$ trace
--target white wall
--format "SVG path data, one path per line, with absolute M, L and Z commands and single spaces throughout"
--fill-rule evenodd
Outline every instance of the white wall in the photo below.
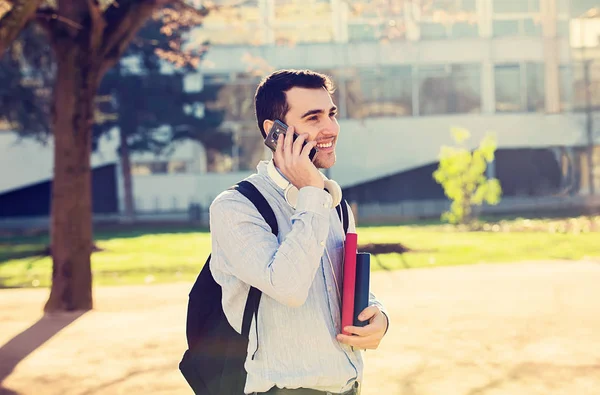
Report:
M 454 126 L 466 128 L 472 132 L 471 145 L 475 147 L 487 131 L 492 131 L 496 135 L 499 148 L 570 146 L 586 145 L 584 120 L 580 115 L 570 114 L 547 115 L 543 114 L 508 114 L 504 115 L 469 115 L 393 118 L 377 118 L 361 120 L 340 120 L 341 130 L 337 148 L 338 162 L 330 171 L 330 176 L 345 187 L 436 162 L 442 145 L 453 144 L 449 129 Z M 140 210 L 185 210 L 190 203 L 209 204 L 214 197 L 252 172 L 222 173 L 204 173 L 196 167 L 191 174 L 151 175 L 133 177 L 134 197 Z M 52 174 L 52 146 L 43 147 L 30 140 L 14 145 L 15 136 L 4 132 L 0 137 L 0 192 L 24 186 L 50 178 Z M 92 161 L 94 166 L 116 162 L 114 139 L 102 143 L 99 153 L 94 154 Z M 174 153 L 173 159 L 204 160 L 194 156 L 203 152 L 191 143 L 183 143 Z M 138 160 L 152 157 L 138 156 Z M 600 135 L 596 140 L 600 144 Z
M 198 186 L 203 184 L 196 179 L 206 172 L 206 153 L 201 144 L 187 141 L 176 145 L 172 153 L 168 158 L 174 160 L 184 160 L 190 162 L 192 175 L 185 174 L 142 176 L 134 176 L 134 197 L 141 200 L 142 207 L 149 208 L 157 204 L 165 209 L 171 209 L 173 205 L 173 197 L 175 197 L 179 208 L 185 202 L 185 209 L 189 203 L 190 196 L 198 196 Z M 53 143 L 51 138 L 46 145 L 30 139 L 19 139 L 17 134 L 3 131 L 0 135 L 0 193 L 8 191 L 51 179 L 53 175 Z M 119 159 L 116 151 L 118 144 L 118 133 L 116 129 L 100 141 L 98 150 L 91 155 L 92 168 L 112 163 L 118 163 Z M 131 161 L 148 161 L 166 159 L 166 155 L 157 157 L 152 154 L 132 154 Z M 118 170 L 119 189 L 118 194 L 121 203 L 123 195 L 120 170 Z M 158 203 L 154 200 L 147 196 L 157 196 Z M 211 174 L 206 177 L 210 180 L 216 177 Z
M 53 145 L 51 138 L 46 146 L 32 139 L 19 139 L 17 134 L 9 132 L 0 132 L 0 193 L 40 182 L 51 178 L 53 174 Z M 108 140 L 103 146 L 99 153 L 92 155 L 92 166 L 95 167 L 116 162 L 116 158 L 115 149 L 110 149 L 111 144 Z
M 509 115 L 469 115 L 414 118 L 380 118 L 361 121 L 353 120 L 341 120 L 337 152 L 338 161 L 330 171 L 330 176 L 345 187 L 425 165 L 437 161 L 441 145 L 453 144 L 450 132 L 450 127 L 457 126 L 469 129 L 472 133 L 471 144 L 473 149 L 489 130 L 496 135 L 499 148 L 574 146 L 585 144 L 584 119 L 574 114 L 549 115 L 539 114 L 513 114 Z M 169 207 L 174 197 L 181 203 L 186 199 L 206 205 L 219 193 L 247 176 L 252 172 L 237 172 L 239 173 L 156 176 L 138 176 L 134 178 L 135 196 L 143 201 L 142 208 L 153 208 L 153 197 L 157 197 L 162 207 Z
M 250 172 L 237 172 L 233 173 L 181 174 L 138 176 L 133 178 L 134 192 L 134 197 L 136 204 L 136 210 L 143 211 L 157 211 L 186 210 L 191 203 L 198 203 L 205 207 L 220 193 L 252 173 Z
M 455 126 L 468 129 L 472 133 L 471 144 L 473 149 L 488 131 L 493 132 L 497 138 L 499 148 L 570 146 L 582 145 L 586 143 L 583 118 L 573 114 L 546 115 L 542 114 L 510 114 L 505 115 L 470 115 L 367 119 L 363 121 L 347 120 L 340 120 L 341 133 L 338 143 L 338 162 L 329 175 L 345 187 L 428 164 L 437 161 L 441 145 L 453 144 L 450 128 Z M 600 144 L 600 135 L 597 140 Z

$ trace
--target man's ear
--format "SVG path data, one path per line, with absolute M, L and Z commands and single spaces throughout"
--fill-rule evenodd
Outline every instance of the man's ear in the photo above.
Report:
M 263 127 L 265 134 L 265 136 L 268 135 L 269 132 L 274 123 L 272 120 L 269 120 L 267 119 L 263 121 Z

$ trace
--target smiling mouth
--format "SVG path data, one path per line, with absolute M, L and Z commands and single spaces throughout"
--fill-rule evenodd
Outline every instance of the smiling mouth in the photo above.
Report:
M 333 145 L 333 140 L 330 141 L 325 143 L 320 143 L 315 146 L 320 149 L 331 148 Z

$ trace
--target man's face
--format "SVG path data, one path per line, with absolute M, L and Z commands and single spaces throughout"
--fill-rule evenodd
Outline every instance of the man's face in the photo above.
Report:
M 335 150 L 337 138 L 339 133 L 339 125 L 336 118 L 337 114 L 337 109 L 332 100 L 330 95 L 324 88 L 318 89 L 311 89 L 295 87 L 286 92 L 286 94 L 289 110 L 285 117 L 284 121 L 287 125 L 294 126 L 296 134 L 308 134 L 308 141 L 316 140 L 318 151 L 313 162 L 317 168 L 323 169 L 332 167 L 336 160 Z

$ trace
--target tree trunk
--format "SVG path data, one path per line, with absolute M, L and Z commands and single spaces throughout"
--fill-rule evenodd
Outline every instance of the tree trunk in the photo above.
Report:
M 103 14 L 97 1 L 61 0 L 58 4 L 58 16 L 75 23 L 68 24 L 52 22 L 43 25 L 49 33 L 54 48 L 57 70 L 53 101 L 54 175 L 52 189 L 51 222 L 51 249 L 53 260 L 52 287 L 49 298 L 44 308 L 45 312 L 84 310 L 93 309 L 92 290 L 91 253 L 93 248 L 91 178 L 90 164 L 92 128 L 94 120 L 94 101 L 100 80 L 106 71 L 118 61 L 136 33 L 157 7 L 166 4 L 160 1 L 114 2 Z
M 98 69 L 102 62 L 93 60 L 94 53 L 75 41 L 65 40 L 56 44 L 57 75 L 54 93 L 53 112 L 54 147 L 54 172 L 51 211 L 52 220 L 51 237 L 51 248 L 53 260 L 52 286 L 50 296 L 44 308 L 45 312 L 62 311 L 88 310 L 93 307 L 92 296 L 92 278 L 90 258 L 93 243 L 92 225 L 91 169 L 90 164 L 92 127 L 94 106 L 93 102 L 99 81 Z
M 135 206 L 133 196 L 133 185 L 131 169 L 130 153 L 127 140 L 127 133 L 123 129 L 123 124 L 120 127 L 120 145 L 119 150 L 123 182 L 124 202 L 124 208 L 125 220 L 128 222 L 132 222 L 135 218 Z
M 123 181 L 124 213 L 126 222 L 132 222 L 135 218 L 135 207 L 133 195 L 133 184 L 131 170 L 130 149 L 129 151 L 128 137 L 130 132 L 137 127 L 137 121 L 136 108 L 132 105 L 135 101 L 134 98 L 117 88 L 118 114 L 119 135 L 120 137 L 119 154 L 121 166 L 121 172 Z M 119 79 L 123 77 L 121 65 L 117 64 L 115 67 Z
M 469 191 L 467 186 L 463 184 L 463 217 L 461 223 L 461 224 L 465 225 L 469 225 L 470 224 L 472 219 L 471 216 L 471 203 L 472 195 Z M 469 177 L 466 175 L 462 176 L 465 177 Z

